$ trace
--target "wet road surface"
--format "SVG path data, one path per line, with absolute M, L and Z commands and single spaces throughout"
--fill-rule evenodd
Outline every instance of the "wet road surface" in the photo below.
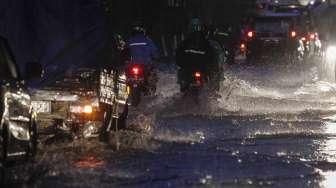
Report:
M 148 100 L 139 110 L 133 110 L 143 115 L 142 123 L 149 124 L 154 128 L 151 133 L 143 134 L 119 132 L 120 151 L 115 150 L 115 135 L 111 135 L 110 143 L 102 143 L 95 139 L 58 142 L 47 145 L 41 145 L 37 158 L 27 163 L 17 163 L 1 170 L 5 186 L 60 187 L 297 187 L 336 187 L 336 106 L 335 97 L 336 85 L 322 79 L 318 67 L 311 65 L 289 67 L 285 65 L 259 66 L 234 65 L 227 73 L 221 89 L 219 98 L 206 94 L 207 98 L 196 104 L 191 100 L 178 94 L 175 75 L 170 73 L 162 73 L 159 85 L 164 87 L 159 88 L 157 98 Z

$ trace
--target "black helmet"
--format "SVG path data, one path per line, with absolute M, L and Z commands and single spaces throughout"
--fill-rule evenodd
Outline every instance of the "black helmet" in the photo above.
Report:
M 144 24 L 142 22 L 138 21 L 132 24 L 132 33 L 133 35 L 138 34 L 145 34 L 146 32 L 145 27 L 144 29 Z

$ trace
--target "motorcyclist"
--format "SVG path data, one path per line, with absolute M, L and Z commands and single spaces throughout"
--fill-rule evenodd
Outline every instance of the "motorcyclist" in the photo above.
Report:
M 223 71 L 227 68 L 227 64 L 230 56 L 229 51 L 224 44 L 221 44 L 221 42 L 218 37 L 219 33 L 218 35 L 219 30 L 218 29 L 215 25 L 212 25 L 208 27 L 207 32 L 207 38 L 213 50 L 214 59 L 213 66 L 210 67 L 210 80 L 214 80 L 212 85 L 217 92 L 219 90 L 219 86 L 220 80 L 223 76 Z
M 117 95 L 116 98 L 118 98 L 120 84 L 122 85 L 120 81 L 120 76 L 124 74 L 126 62 L 130 59 L 129 53 L 129 49 L 127 48 L 126 43 L 121 34 L 115 33 L 111 38 L 104 50 L 101 61 L 101 67 L 108 70 L 109 77 L 111 76 L 109 71 L 113 72 L 113 82 L 108 82 L 104 83 L 102 87 L 106 87 L 110 88 L 113 87 L 113 89 Z M 117 119 L 114 118 L 117 108 L 113 105 L 102 102 L 99 104 L 100 108 L 104 113 L 104 120 L 101 129 L 100 137 L 101 141 L 108 141 L 108 135 L 111 130 L 115 130 L 127 129 L 125 121 L 128 114 L 128 107 L 129 106 L 125 105 L 124 110 Z M 102 79 L 105 80 L 106 78 Z
M 133 23 L 131 36 L 128 40 L 126 45 L 129 50 L 129 54 L 131 58 L 131 62 L 133 62 L 139 64 L 143 64 L 145 68 L 145 79 L 146 83 L 144 84 L 148 85 L 150 90 L 151 90 L 157 86 L 155 86 L 157 79 L 152 77 L 156 77 L 155 68 L 153 61 L 154 60 L 159 57 L 158 49 L 153 40 L 149 38 L 146 34 L 146 31 L 142 23 L 138 22 L 134 24 Z
M 154 59 L 158 57 L 158 49 L 157 47 L 151 39 L 146 35 L 146 31 L 144 27 L 143 27 L 141 23 L 137 23 L 133 25 L 132 30 L 131 37 L 128 39 L 127 44 L 128 49 L 129 47 L 131 59 L 134 61 L 143 63 L 144 64 L 152 64 Z
M 176 63 L 180 69 L 178 75 L 178 81 L 181 87 L 181 91 L 183 92 L 187 90 L 191 81 L 191 77 L 190 76 L 195 69 L 198 69 L 206 75 L 210 75 L 213 66 L 216 66 L 214 62 L 215 62 L 214 51 L 212 46 L 207 38 L 204 26 L 199 19 L 192 19 L 190 26 L 190 33 L 185 40 L 181 43 L 176 52 Z

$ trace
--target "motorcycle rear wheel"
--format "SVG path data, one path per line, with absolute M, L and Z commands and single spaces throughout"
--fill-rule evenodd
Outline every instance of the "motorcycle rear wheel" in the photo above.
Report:
M 108 141 L 109 136 L 109 132 L 119 130 L 125 129 L 126 127 L 126 122 L 128 115 L 128 106 L 126 105 L 123 113 L 119 115 L 119 118 L 113 117 L 113 113 L 112 108 L 114 108 L 110 105 L 107 105 L 105 108 L 104 117 L 101 130 L 99 136 L 101 141 Z

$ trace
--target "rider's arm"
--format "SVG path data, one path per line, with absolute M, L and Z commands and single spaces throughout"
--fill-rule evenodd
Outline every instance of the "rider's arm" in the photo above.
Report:
M 159 57 L 159 51 L 157 47 L 151 39 L 148 39 L 148 43 L 151 53 L 152 58 L 154 59 L 158 59 Z

